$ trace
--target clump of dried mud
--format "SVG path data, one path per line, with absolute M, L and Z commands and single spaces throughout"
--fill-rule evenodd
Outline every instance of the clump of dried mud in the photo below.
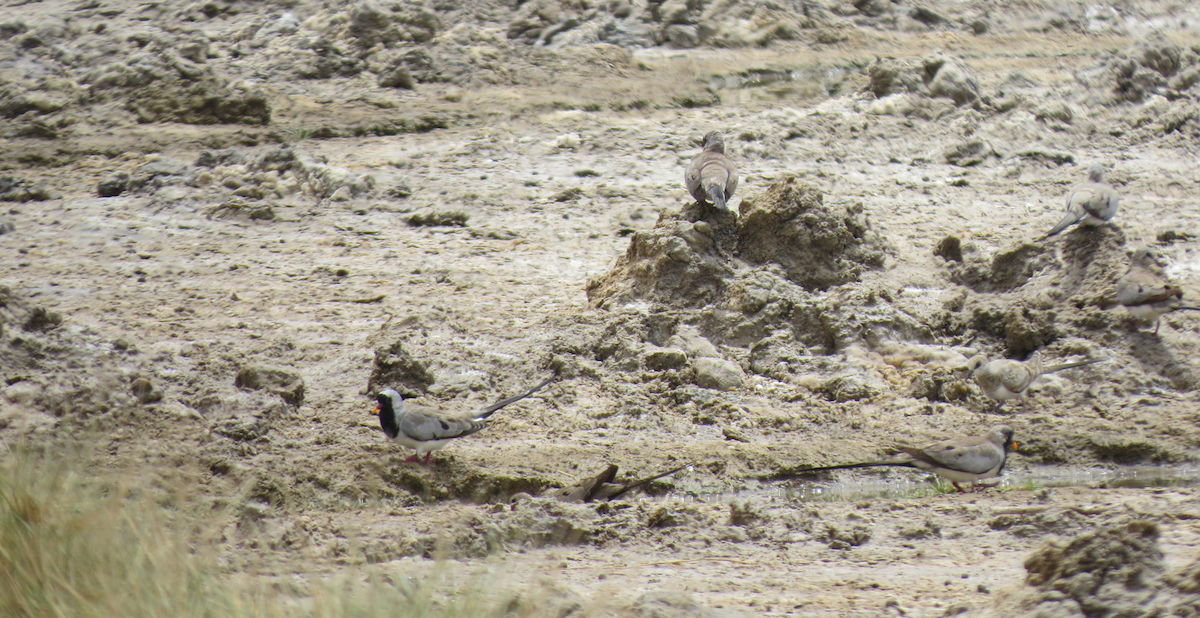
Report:
M 839 336 L 861 328 L 851 322 L 873 313 L 851 311 L 854 300 L 841 306 L 845 313 L 826 312 L 820 293 L 830 288 L 859 282 L 863 273 L 883 267 L 889 249 L 871 225 L 862 204 L 827 206 L 819 189 L 789 176 L 741 202 L 739 216 L 694 203 L 679 211 L 664 211 L 654 228 L 634 233 L 627 251 L 610 272 L 588 281 L 588 299 L 607 326 L 593 346 L 605 358 L 616 357 L 625 370 L 677 371 L 682 379 L 706 388 L 731 389 L 742 385 L 746 371 L 782 373 L 779 363 L 752 359 L 767 347 L 784 345 L 795 359 L 813 350 L 822 355 L 859 338 L 838 341 Z M 878 304 L 868 294 L 855 297 L 864 305 Z
M 1161 529 L 1153 521 L 1133 520 L 1122 524 L 1108 525 L 1079 535 L 1068 541 L 1052 541 L 1030 555 L 1024 563 L 1027 574 L 1025 586 L 979 615 L 993 617 L 1076 617 L 1193 616 L 1200 612 L 1200 597 L 1194 576 L 1200 569 L 1200 560 L 1177 571 L 1168 573 L 1158 543 Z

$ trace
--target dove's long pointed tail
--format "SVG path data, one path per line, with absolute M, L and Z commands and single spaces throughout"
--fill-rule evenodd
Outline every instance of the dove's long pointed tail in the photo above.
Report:
M 896 461 L 877 461 L 873 462 L 865 462 L 819 467 L 795 469 L 785 469 L 769 475 L 763 480 L 787 480 L 792 479 L 815 472 L 843 469 L 849 469 L 875 467 L 900 467 L 915 468 L 916 466 L 912 462 Z
M 486 419 L 499 409 L 530 396 L 554 380 L 558 376 L 553 376 L 532 387 L 523 393 L 502 400 L 488 406 L 479 412 L 472 420 L 479 421 Z
M 1082 219 L 1082 215 L 1077 215 L 1071 212 L 1068 212 L 1059 223 L 1038 240 L 1045 240 L 1061 232 L 1068 227 L 1078 222 Z
M 689 463 L 661 473 L 648 477 L 643 478 L 627 484 L 624 488 L 608 497 L 607 499 L 611 500 L 626 493 L 631 490 L 650 482 L 676 473 L 689 467 L 694 464 Z
M 1054 365 L 1043 368 L 1041 373 L 1045 374 L 1067 369 L 1089 365 L 1108 361 L 1109 359 L 1105 358 L 1103 359 L 1098 359 L 1076 362 Z
M 723 210 L 727 209 L 727 201 L 723 186 L 714 183 L 706 186 L 706 191 L 709 196 L 710 200 L 715 207 Z

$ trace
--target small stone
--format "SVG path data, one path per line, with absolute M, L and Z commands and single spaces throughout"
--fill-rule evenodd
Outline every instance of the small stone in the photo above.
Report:
M 687 355 L 682 349 L 671 347 L 661 347 L 653 346 L 648 349 L 645 354 L 644 361 L 647 367 L 654 370 L 663 370 L 682 366 L 687 363 Z
M 400 64 L 392 68 L 378 78 L 378 86 L 386 88 L 397 88 L 410 90 L 414 89 L 415 84 L 410 72 L 406 66 Z
M 133 380 L 131 384 L 131 389 L 135 397 L 143 404 L 154 403 L 163 399 L 163 395 L 161 391 L 156 388 L 151 381 L 143 377 L 140 377 Z
M 28 380 L 22 380 L 9 385 L 2 391 L 5 399 L 12 403 L 20 405 L 31 406 L 39 397 L 42 393 L 43 389 L 40 385 Z
M 167 176 L 181 176 L 186 174 L 188 170 L 187 163 L 167 157 L 159 157 L 142 165 L 138 170 L 139 174 L 150 177 Z
M 691 25 L 672 24 L 666 27 L 664 34 L 671 47 L 677 49 L 689 49 L 697 47 L 700 42 L 700 34 L 697 26 Z
M 266 194 L 263 188 L 255 185 L 248 185 L 237 188 L 234 192 L 234 196 L 243 197 L 250 199 L 260 199 L 265 198 Z
M 122 171 L 117 171 L 108 175 L 98 183 L 97 192 L 99 197 L 110 197 L 119 196 L 129 188 L 131 178 L 129 173 Z
M 574 149 L 579 147 L 581 143 L 581 139 L 578 133 L 568 133 L 560 136 L 556 140 L 556 147 L 564 149 Z
M 744 372 L 739 365 L 725 359 L 705 357 L 697 359 L 693 363 L 696 374 L 695 382 L 698 386 L 720 390 L 731 390 L 742 386 L 745 376 Z
M 29 313 L 22 327 L 27 332 L 47 331 L 57 327 L 62 323 L 62 317 L 59 313 L 50 311 L 42 307 L 35 307 Z
M 941 257 L 947 261 L 962 262 L 963 258 L 961 239 L 957 236 L 951 234 L 943 238 L 938 244 L 934 251 L 934 255 Z

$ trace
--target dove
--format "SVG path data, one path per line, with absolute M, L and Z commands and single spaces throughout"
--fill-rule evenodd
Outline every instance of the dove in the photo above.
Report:
M 1116 287 L 1116 297 L 1119 303 L 1126 307 L 1130 314 L 1137 319 L 1145 321 L 1154 320 L 1155 324 L 1154 335 L 1158 334 L 1160 315 L 1179 310 L 1200 310 L 1200 307 L 1183 305 L 1182 289 L 1156 270 L 1160 266 L 1159 255 L 1152 248 L 1142 248 L 1132 255 L 1130 268 L 1118 281 Z
M 969 360 L 967 368 L 976 382 L 986 395 L 992 399 L 1000 402 L 1018 397 L 1024 402 L 1026 392 L 1035 379 L 1044 374 L 1106 361 L 1107 359 L 1098 359 L 1047 366 L 1043 365 L 1040 353 L 1036 353 L 1028 361 L 1020 361 L 1009 359 L 999 359 L 988 361 L 985 355 L 977 355 Z
M 727 202 L 733 195 L 737 187 L 739 178 L 737 168 L 730 158 L 725 155 L 722 135 L 718 132 L 710 132 L 704 136 L 703 151 L 691 161 L 685 173 L 685 184 L 691 195 L 701 204 L 710 202 L 717 208 L 728 210 Z
M 448 415 L 434 408 L 406 402 L 395 389 L 387 389 L 378 393 L 376 410 L 383 430 L 387 437 L 417 451 L 404 462 L 430 463 L 432 451 L 444 448 L 451 440 L 473 434 L 486 427 L 488 418 L 497 410 L 531 395 L 553 381 L 551 377 L 522 393 L 490 405 L 469 417 Z M 424 460 L 419 460 L 420 455 L 424 455 Z
M 1018 450 L 1018 445 L 1013 439 L 1014 431 L 1009 425 L 998 425 L 991 428 L 983 436 L 965 437 L 937 442 L 921 448 L 899 447 L 900 453 L 894 458 L 876 461 L 808 468 L 791 471 L 774 479 L 787 478 L 819 471 L 886 466 L 914 468 L 929 471 L 949 481 L 960 492 L 967 491 L 959 484 L 970 482 L 977 489 L 995 486 L 977 484 L 979 480 L 1000 476 L 1009 452 Z
M 604 500 L 612 500 L 636 488 L 641 487 L 650 482 L 688 468 L 692 464 L 686 464 L 661 473 L 624 483 L 616 483 L 615 478 L 619 467 L 611 463 L 605 470 L 598 475 L 583 480 L 573 486 L 552 491 L 548 495 L 565 502 L 588 502 Z
M 1053 227 L 1041 240 L 1054 236 L 1075 223 L 1086 226 L 1098 226 L 1110 220 L 1117 214 L 1120 198 L 1119 194 L 1108 184 L 1104 182 L 1104 167 L 1097 163 L 1088 167 L 1088 180 L 1073 187 L 1067 196 L 1067 212 L 1058 224 Z

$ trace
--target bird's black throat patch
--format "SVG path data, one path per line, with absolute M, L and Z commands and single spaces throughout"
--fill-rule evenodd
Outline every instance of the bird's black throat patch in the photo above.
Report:
M 395 407 L 392 398 L 383 393 L 379 393 L 376 398 L 380 406 L 378 417 L 382 428 L 389 439 L 395 439 L 399 432 L 399 427 Z

